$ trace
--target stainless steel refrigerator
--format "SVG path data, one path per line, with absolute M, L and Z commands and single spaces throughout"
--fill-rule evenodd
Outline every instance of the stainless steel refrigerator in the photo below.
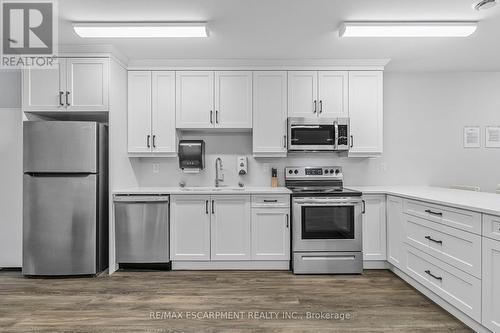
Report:
M 108 144 L 107 126 L 94 122 L 52 121 L 24 121 L 24 191 L 23 214 L 23 266 L 22 270 L 24 275 L 95 275 L 108 267 Z

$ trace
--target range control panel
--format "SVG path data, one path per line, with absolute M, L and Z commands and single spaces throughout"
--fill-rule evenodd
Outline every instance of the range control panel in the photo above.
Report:
M 285 167 L 285 179 L 304 178 L 322 178 L 320 179 L 330 178 L 328 179 L 334 178 L 338 179 L 343 177 L 342 168 L 338 166 L 325 166 L 321 167 Z

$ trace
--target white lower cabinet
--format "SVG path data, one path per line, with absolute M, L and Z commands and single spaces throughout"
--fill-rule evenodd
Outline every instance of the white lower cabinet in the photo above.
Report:
M 211 213 L 209 205 L 210 203 L 210 196 L 206 195 L 179 195 L 171 197 L 170 246 L 171 260 L 183 260 L 206 261 L 210 261 L 210 221 Z
M 252 260 L 290 260 L 290 229 L 289 208 L 253 208 L 252 211 L 251 237 L 252 241 Z
M 250 260 L 251 255 L 250 252 L 250 196 L 246 195 L 220 195 L 216 196 L 211 196 L 211 260 Z
M 362 217 L 363 253 L 363 260 L 387 260 L 386 251 L 386 200 L 385 195 L 364 195 L 363 199 L 365 203 L 365 212 Z
M 500 241 L 498 241 L 483 237 L 482 254 L 483 267 L 482 280 L 482 324 L 493 332 L 500 332 Z
M 404 269 L 405 265 L 404 258 L 405 258 L 404 245 L 405 235 L 403 215 L 403 199 L 398 197 L 388 196 L 386 202 L 387 232 L 387 261 L 400 269 Z

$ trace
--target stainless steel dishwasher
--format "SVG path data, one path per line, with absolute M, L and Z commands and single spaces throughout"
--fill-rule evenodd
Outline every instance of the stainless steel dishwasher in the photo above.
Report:
M 114 195 L 115 219 L 116 259 L 118 264 L 162 264 L 169 263 L 169 195 L 148 195 Z

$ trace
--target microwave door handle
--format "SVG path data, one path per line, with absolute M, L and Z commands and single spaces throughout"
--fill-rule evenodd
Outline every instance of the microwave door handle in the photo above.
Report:
M 294 129 L 318 129 L 321 127 L 318 125 L 291 125 L 291 128 Z
M 338 122 L 336 121 L 334 121 L 335 138 L 335 145 L 334 149 L 337 150 L 338 150 L 339 137 Z

